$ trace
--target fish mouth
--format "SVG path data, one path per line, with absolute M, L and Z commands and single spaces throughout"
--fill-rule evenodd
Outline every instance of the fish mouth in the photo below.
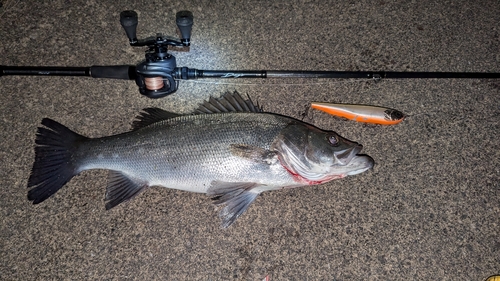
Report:
M 363 147 L 362 145 L 358 144 L 356 145 L 351 147 L 344 150 L 338 151 L 334 153 L 335 156 L 338 161 L 338 165 L 340 165 L 344 166 L 349 164 L 361 151 Z
M 374 167 L 375 162 L 372 157 L 362 154 L 356 154 L 349 163 L 346 168 L 350 171 L 346 172 L 346 176 L 350 176 L 362 173 Z
M 356 175 L 364 172 L 372 168 L 375 164 L 374 160 L 370 156 L 363 154 L 359 154 L 364 146 L 358 144 L 345 150 L 336 152 L 335 155 L 338 161 L 336 165 L 334 165 L 335 169 L 339 170 L 342 175 L 342 177 Z

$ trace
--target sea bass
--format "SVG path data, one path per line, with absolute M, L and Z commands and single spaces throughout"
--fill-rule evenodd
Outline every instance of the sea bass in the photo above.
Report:
M 350 175 L 359 174 L 373 167 L 373 158 L 359 154 L 363 146 L 343 138 L 333 131 L 325 131 L 293 118 L 271 113 L 266 113 L 249 99 L 245 100 L 236 92 L 226 94 L 219 98 L 211 98 L 199 107 L 194 114 L 182 115 L 155 108 L 145 109 L 133 124 L 133 131 L 101 138 L 88 138 L 72 131 L 58 122 L 47 118 L 43 119 L 36 136 L 35 160 L 28 182 L 28 199 L 37 204 L 47 199 L 65 185 L 71 178 L 85 170 L 96 169 L 106 169 L 110 171 L 105 197 L 107 210 L 132 198 L 150 186 L 160 186 L 193 192 L 205 193 L 218 205 L 224 205 L 219 214 L 224 228 L 232 224 L 249 206 L 261 192 L 323 183 Z

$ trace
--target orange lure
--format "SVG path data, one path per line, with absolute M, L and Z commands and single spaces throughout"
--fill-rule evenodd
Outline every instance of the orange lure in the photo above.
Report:
M 312 108 L 320 110 L 333 115 L 342 117 L 359 122 L 387 125 L 392 125 L 400 123 L 406 117 L 403 113 L 397 110 L 383 107 L 365 105 L 345 104 L 336 104 L 328 103 L 314 102 L 310 104 Z

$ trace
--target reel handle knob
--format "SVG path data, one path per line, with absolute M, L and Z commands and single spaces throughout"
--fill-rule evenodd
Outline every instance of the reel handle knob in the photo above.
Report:
M 130 42 L 132 44 L 137 42 L 136 30 L 138 22 L 138 16 L 136 12 L 132 10 L 125 10 L 127 11 L 122 11 L 120 14 L 120 22 L 125 31 Z
M 192 12 L 188 11 L 180 11 L 176 13 L 176 23 L 180 31 L 181 35 L 181 41 L 185 46 L 189 46 L 190 45 L 190 41 L 191 33 L 193 22 L 193 16 Z

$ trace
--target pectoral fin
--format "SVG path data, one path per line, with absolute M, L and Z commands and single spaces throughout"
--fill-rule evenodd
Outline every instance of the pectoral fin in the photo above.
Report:
M 230 150 L 231 154 L 238 157 L 245 158 L 254 162 L 260 163 L 273 164 L 278 160 L 277 155 L 275 152 L 258 147 L 244 144 L 230 144 Z
M 257 187 L 262 186 L 253 182 L 233 182 L 213 181 L 206 194 L 211 197 L 215 205 L 225 204 L 226 206 L 220 211 L 219 216 L 222 220 L 222 227 L 225 228 L 229 227 L 242 213 L 244 213 L 249 206 L 261 192 Z

